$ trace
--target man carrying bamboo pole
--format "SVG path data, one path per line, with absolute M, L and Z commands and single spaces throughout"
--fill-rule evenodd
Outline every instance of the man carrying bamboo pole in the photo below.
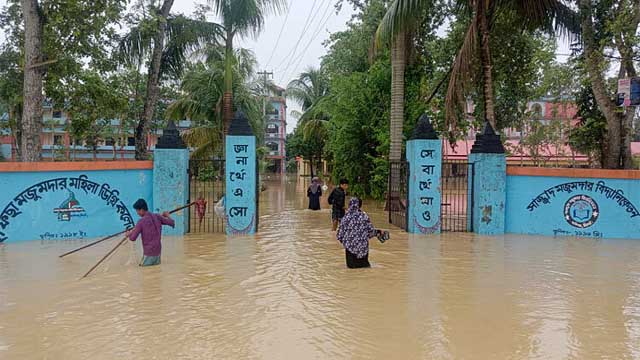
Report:
M 160 264 L 161 252 L 161 245 L 162 225 L 175 226 L 175 222 L 170 216 L 170 212 L 164 212 L 160 215 L 149 212 L 146 200 L 140 199 L 135 202 L 133 206 L 137 213 L 141 218 L 133 229 L 127 232 L 128 238 L 132 241 L 136 241 L 137 237 L 141 234 L 143 247 L 143 257 L 139 266 L 151 266 Z

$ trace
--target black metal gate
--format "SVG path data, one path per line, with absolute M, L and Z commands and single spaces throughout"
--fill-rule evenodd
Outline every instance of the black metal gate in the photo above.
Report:
M 389 220 L 390 224 L 394 225 L 408 232 L 408 203 L 407 199 L 408 189 L 408 182 L 410 170 L 408 162 L 390 162 L 389 183 L 389 189 L 387 197 L 387 202 L 386 206 L 389 213 Z
M 189 169 L 190 181 L 189 188 L 190 202 L 196 202 L 196 205 L 190 208 L 189 233 L 225 233 L 225 223 L 224 219 L 216 215 L 214 209 L 215 205 L 224 196 L 226 183 L 225 178 L 225 160 L 190 160 Z
M 473 179 L 473 163 L 469 163 L 464 161 L 449 161 L 442 163 L 441 191 L 442 197 L 441 217 L 442 221 L 442 231 L 453 232 L 472 232 L 473 200 L 473 182 L 468 180 Z

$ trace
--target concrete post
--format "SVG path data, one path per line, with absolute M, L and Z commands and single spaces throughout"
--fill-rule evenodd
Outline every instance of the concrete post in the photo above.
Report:
M 506 162 L 505 151 L 499 137 L 487 121 L 483 134 L 478 134 L 469 157 L 469 162 L 473 164 L 474 175 L 469 177 L 470 185 L 473 190 L 472 199 L 472 223 L 474 232 L 484 235 L 500 235 L 505 233 L 506 170 Z
M 154 152 L 153 185 L 153 211 L 158 212 L 169 211 L 185 205 L 189 202 L 189 177 L 188 173 L 189 157 L 189 151 L 182 140 L 178 131 L 173 121 L 170 121 L 159 140 Z M 189 215 L 189 211 L 185 210 L 171 215 L 175 220 L 175 228 L 164 228 L 163 232 L 168 235 L 184 235 L 188 229 Z
M 418 122 L 413 136 L 407 143 L 406 155 L 410 170 L 408 196 L 409 203 L 408 208 L 408 232 L 415 234 L 437 234 L 441 232 L 441 190 L 440 186 L 442 165 L 442 144 L 431 124 L 428 116 L 422 115 Z
M 244 113 L 237 111 L 226 137 L 226 192 L 225 196 L 226 228 L 227 235 L 245 235 L 256 234 L 258 223 L 257 198 L 257 184 L 258 178 L 256 156 L 256 139 Z

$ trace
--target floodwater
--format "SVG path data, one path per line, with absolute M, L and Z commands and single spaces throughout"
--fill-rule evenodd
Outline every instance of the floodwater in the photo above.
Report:
M 427 237 L 410 237 L 396 230 L 384 245 L 372 240 L 371 269 L 349 270 L 344 267 L 344 254 L 330 229 L 329 211 L 314 213 L 305 210 L 304 184 L 280 180 L 268 182 L 269 189 L 262 195 L 260 234 L 254 238 L 227 238 L 220 235 L 202 235 L 164 239 L 162 266 L 142 269 L 136 266 L 141 248 L 127 244 L 89 278 L 77 280 L 115 241 L 60 260 L 57 255 L 79 244 L 29 242 L 0 245 L 0 359 L 640 359 L 640 241 L 549 238 L 513 235 L 489 238 L 456 233 Z M 364 204 L 380 228 L 385 226 L 385 217 L 378 204 Z

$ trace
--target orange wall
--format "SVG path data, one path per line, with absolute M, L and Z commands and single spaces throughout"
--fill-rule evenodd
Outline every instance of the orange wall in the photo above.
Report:
M 621 179 L 640 179 L 640 170 L 616 170 L 594 169 L 561 168 L 549 168 L 527 167 L 507 166 L 507 175 L 518 176 L 533 176 L 556 177 L 583 178 Z
M 0 172 L 33 172 L 56 171 L 77 171 L 100 170 L 136 170 L 153 169 L 153 161 L 88 161 L 86 162 L 34 162 L 30 163 L 26 162 L 0 162 Z

